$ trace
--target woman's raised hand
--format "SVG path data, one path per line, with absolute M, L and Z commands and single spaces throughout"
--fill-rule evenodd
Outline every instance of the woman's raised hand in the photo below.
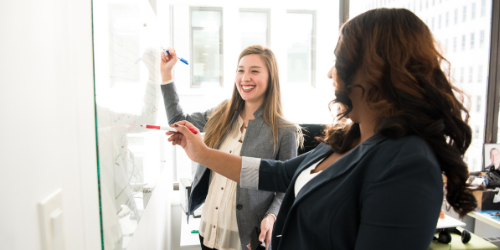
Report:
M 164 51 L 161 52 L 161 58 L 160 69 L 162 77 L 162 82 L 164 82 L 172 79 L 172 70 L 178 60 L 176 54 L 175 49 L 171 48 L 167 48 L 170 54 L 168 54 Z
M 190 159 L 195 162 L 200 162 L 199 160 L 203 155 L 209 148 L 205 144 L 201 135 L 198 129 L 190 123 L 186 121 L 181 121 L 171 125 L 171 127 L 175 128 L 179 132 L 167 132 L 166 134 L 171 136 L 167 140 L 173 144 L 171 145 L 179 145 L 183 148 Z M 194 129 L 199 133 L 195 134 L 189 130 L 189 128 Z

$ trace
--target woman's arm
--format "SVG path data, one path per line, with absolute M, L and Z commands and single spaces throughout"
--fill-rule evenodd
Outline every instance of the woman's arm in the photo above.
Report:
M 208 120 L 209 116 L 213 109 L 208 110 L 204 112 L 198 112 L 191 114 L 184 114 L 182 108 L 179 104 L 179 96 L 178 96 L 175 84 L 172 82 L 173 78 L 172 74 L 172 70 L 176 63 L 178 59 L 177 60 L 175 49 L 168 48 L 170 55 L 169 55 L 164 51 L 162 51 L 161 56 L 161 63 L 160 67 L 162 78 L 162 83 L 161 87 L 165 108 L 167 115 L 169 125 L 179 121 L 186 120 L 191 123 L 201 131 L 203 131 L 203 129 Z
M 241 183 L 241 187 L 250 188 L 274 192 L 286 192 L 287 189 L 296 170 L 308 154 L 312 151 L 284 162 L 273 160 L 269 160 L 247 157 L 242 157 L 229 154 L 208 148 L 204 143 L 200 134 L 194 134 L 187 129 L 196 127 L 186 121 L 181 121 L 172 126 L 178 130 L 178 133 L 168 132 L 166 134 L 171 136 L 167 139 L 174 145 L 180 145 L 185 151 L 190 159 L 195 162 L 199 163 L 220 174 L 234 181 Z M 251 176 L 247 179 L 241 180 L 239 176 Z M 246 165 L 242 171 L 242 160 Z
M 439 168 L 436 162 L 430 161 L 427 155 L 418 154 L 398 161 L 387 167 L 375 181 L 364 185 L 360 194 L 361 211 L 360 225 L 355 250 L 376 249 L 406 249 L 411 250 L 428 249 L 434 234 L 443 198 L 443 184 Z

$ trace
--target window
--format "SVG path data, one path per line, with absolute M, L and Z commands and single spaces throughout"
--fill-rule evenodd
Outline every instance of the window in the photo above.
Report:
M 475 19 L 476 5 L 476 3 L 472 3 L 471 14 L 471 19 Z
M 482 98 L 481 96 L 477 96 L 476 99 L 476 112 L 479 112 L 477 113 L 481 112 L 481 106 Z
M 420 12 L 422 9 L 422 0 L 420 0 Z
M 472 83 L 473 81 L 473 67 L 470 67 L 469 70 L 469 83 Z
M 315 54 L 315 12 L 305 11 L 288 11 L 286 17 L 287 33 L 286 37 L 287 45 L 287 79 L 289 83 L 300 83 L 309 84 L 315 86 L 314 76 L 315 66 L 314 62 Z
M 455 9 L 454 24 L 457 24 L 458 22 L 458 9 Z
M 441 13 L 438 18 L 438 29 L 441 29 Z
M 474 136 L 474 139 L 479 139 L 480 130 L 479 125 L 475 125 L 474 128 L 474 134 L 473 132 Z M 475 160 L 477 159 L 473 159 L 474 161 L 474 165 L 476 165 L 476 164 Z
M 482 82 L 482 73 L 483 67 L 484 66 L 480 65 L 478 67 L 478 82 Z
M 431 20 L 431 30 L 434 31 L 434 17 L 432 17 Z
M 445 53 L 448 52 L 448 39 L 445 39 L 445 47 L 444 50 L 445 48 Z
M 191 60 L 193 63 L 191 74 L 191 87 L 199 87 L 203 84 L 212 84 L 223 85 L 222 78 L 222 58 L 223 53 L 222 48 L 222 8 L 217 8 L 190 7 L 191 17 Z
M 462 50 L 465 50 L 466 46 L 466 37 L 464 34 L 462 37 Z
M 446 17 L 445 26 L 448 27 L 449 25 L 449 12 L 446 12 Z
M 263 10 L 240 9 L 240 23 L 239 30 L 241 30 L 241 48 L 242 50 L 247 47 L 253 45 L 261 45 L 266 47 L 270 47 L 269 36 L 270 29 L 269 16 L 269 11 Z
M 432 0 L 432 4 L 434 7 L 435 3 L 435 0 Z
M 480 32 L 480 48 L 483 48 L 484 44 L 484 40 L 485 32 L 486 31 L 482 30 Z
M 464 79 L 464 69 L 465 68 L 461 67 L 460 72 L 460 82 L 463 83 Z
M 428 0 L 426 0 L 426 10 L 428 7 Z
M 453 48 L 453 52 L 456 52 L 457 50 L 457 37 L 452 38 L 454 39 Z
M 475 37 L 475 33 L 471 33 L 471 49 L 475 48 L 474 47 Z
M 463 9 L 463 22 L 467 21 L 466 20 L 467 6 L 464 6 Z
M 486 13 L 486 0 L 482 0 L 481 12 L 481 16 L 484 17 Z

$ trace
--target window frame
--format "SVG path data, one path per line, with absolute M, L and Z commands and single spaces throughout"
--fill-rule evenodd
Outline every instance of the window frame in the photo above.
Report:
M 497 136 L 498 130 L 498 124 L 500 96 L 500 52 L 499 48 L 500 44 L 500 16 L 494 13 L 500 13 L 500 1 L 496 1 L 492 0 L 490 44 L 490 55 L 488 81 L 486 100 L 487 104 L 485 114 L 486 119 L 484 129 L 484 143 L 496 143 L 498 140 Z
M 220 55 L 224 55 L 223 48 L 223 30 L 224 26 L 223 19 L 223 7 L 211 7 L 193 6 L 189 6 L 189 27 L 190 31 L 189 35 L 190 57 L 190 61 L 194 64 L 193 42 L 193 38 L 194 30 L 192 25 L 193 11 L 220 11 L 220 23 L 221 23 L 219 31 L 219 43 Z M 219 79 L 219 83 L 220 87 L 224 86 L 223 81 L 224 83 L 223 75 L 224 77 L 224 63 L 223 56 L 220 56 L 219 64 L 220 74 Z M 190 88 L 202 88 L 202 83 L 196 84 L 194 82 L 194 68 L 191 67 L 190 72 Z

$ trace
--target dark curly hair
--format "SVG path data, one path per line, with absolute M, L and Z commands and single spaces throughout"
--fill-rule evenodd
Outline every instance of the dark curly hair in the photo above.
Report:
M 450 77 L 441 68 L 442 64 L 450 68 L 450 64 L 436 48 L 436 43 L 428 27 L 411 11 L 404 9 L 381 9 L 371 10 L 357 16 L 343 25 L 335 52 L 336 58 L 334 77 L 336 84 L 336 99 L 330 103 L 330 109 L 334 104 L 339 110 L 334 125 L 328 126 L 321 140 L 332 147 L 335 152 L 343 153 L 349 150 L 360 135 L 359 123 L 348 123 L 346 118 L 352 109 L 352 103 L 348 96 L 352 88 L 362 86 L 351 84 L 355 73 L 360 74 L 370 86 L 368 90 L 362 89 L 368 105 L 382 114 L 376 125 L 375 133 L 392 138 L 399 138 L 411 135 L 416 135 L 422 138 L 429 144 L 437 158 L 442 171 L 447 178 L 446 193 L 447 200 L 457 213 L 463 216 L 477 207 L 476 198 L 467 190 L 468 169 L 463 157 L 471 142 L 471 129 L 468 124 L 469 114 L 463 103 L 465 94 L 450 83 Z

